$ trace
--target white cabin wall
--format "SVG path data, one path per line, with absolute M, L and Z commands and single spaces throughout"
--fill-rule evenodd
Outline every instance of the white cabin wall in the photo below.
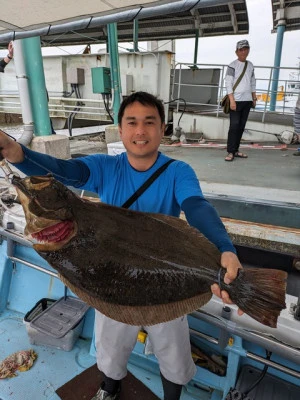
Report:
M 133 76 L 133 91 L 144 90 L 158 96 L 166 102 L 169 98 L 170 76 L 172 53 L 168 52 L 159 52 L 147 53 L 140 52 L 139 54 L 133 53 L 123 53 L 119 54 L 121 81 L 127 74 Z M 48 92 L 62 92 L 71 90 L 70 84 L 66 84 L 66 70 L 69 68 L 81 68 L 85 70 L 85 84 L 80 86 L 80 90 L 83 98 L 99 98 L 100 95 L 92 93 L 91 68 L 109 66 L 109 56 L 106 54 L 93 54 L 89 55 L 43 56 L 46 84 Z
M 122 90 L 122 96 L 128 95 L 133 92 L 141 90 L 149 92 L 166 102 L 169 100 L 170 80 L 171 65 L 173 58 L 173 53 L 164 51 L 158 52 L 123 53 L 119 54 L 120 71 Z M 71 84 L 67 82 L 66 73 L 69 68 L 79 68 L 84 69 L 85 83 L 79 86 L 81 98 L 102 101 L 102 94 L 95 94 L 92 89 L 91 68 L 98 67 L 109 67 L 109 54 L 91 54 L 89 55 L 44 56 L 43 60 L 45 73 L 46 86 L 50 97 L 61 97 L 64 92 L 71 92 Z M 82 114 L 78 114 L 76 118 L 99 119 L 99 114 L 95 110 L 95 115 Z M 63 117 L 63 113 L 50 111 L 52 116 Z M 99 104 L 99 108 L 104 114 L 104 109 L 103 105 Z M 166 105 L 166 116 L 168 111 L 168 105 Z M 84 101 L 87 106 L 89 102 Z M 127 74 L 131 77 L 126 78 Z M 72 98 L 75 97 L 73 93 Z
M 19 99 L 8 97 L 3 97 L 3 94 L 8 95 L 18 95 L 18 89 L 15 68 L 13 59 L 5 68 L 5 72 L 0 74 L 0 106 L 1 104 L 0 111 L 5 107 L 5 113 L 14 113 L 21 114 L 21 110 L 20 103 Z
M 180 121 L 180 125 L 186 135 L 186 138 L 195 137 L 195 133 L 202 133 L 204 138 L 210 140 L 219 140 L 226 141 L 229 127 L 229 117 L 224 118 L 222 117 L 217 118 L 213 116 L 208 116 L 184 113 Z M 257 122 L 248 120 L 245 129 L 242 140 L 245 141 L 265 142 L 277 140 L 274 134 L 279 134 L 286 130 L 292 131 L 293 129 L 290 125 L 285 125 Z M 173 116 L 174 120 L 173 122 L 174 126 L 177 126 L 181 113 L 174 111 Z

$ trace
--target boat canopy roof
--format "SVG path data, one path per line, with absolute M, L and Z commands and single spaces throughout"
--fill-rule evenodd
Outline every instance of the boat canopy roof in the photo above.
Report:
M 272 4 L 273 26 L 273 33 L 276 32 L 277 28 L 279 24 L 285 24 L 285 31 L 300 30 L 300 0 L 271 0 Z
M 42 46 L 49 46 L 105 43 L 107 39 L 107 25 L 114 22 L 118 23 L 118 42 L 133 42 L 133 33 L 134 19 L 138 20 L 138 41 L 145 41 L 195 37 L 198 29 L 199 37 L 225 35 L 240 35 L 249 33 L 249 25 L 246 0 L 175 0 L 171 1 L 127 0 L 123 1 L 115 0 L 106 1 L 94 0 L 83 2 L 74 2 L 74 0 L 54 0 L 50 1 L 32 0 L 25 5 L 19 0 L 10 0 L 1 11 L 0 32 L 0 47 L 5 48 L 10 40 L 21 39 L 29 37 L 41 36 Z

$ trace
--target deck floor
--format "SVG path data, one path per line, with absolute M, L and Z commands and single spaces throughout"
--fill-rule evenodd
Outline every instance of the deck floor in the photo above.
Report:
M 168 145 L 164 143 L 160 147 L 160 151 L 170 157 L 187 162 L 193 167 L 202 187 L 203 193 L 210 193 L 224 194 L 264 200 L 283 201 L 294 203 L 300 203 L 300 156 L 294 156 L 299 145 L 280 145 L 278 141 L 263 143 L 252 143 L 242 142 L 240 149 L 249 155 L 247 159 L 236 159 L 232 162 L 225 162 L 226 150 L 226 143 L 222 141 L 208 141 L 204 144 L 191 143 L 186 145 L 176 144 Z M 70 142 L 71 154 L 84 155 L 99 153 L 106 154 L 107 150 L 106 144 L 100 141 L 99 138 L 86 136 L 80 137 L 75 137 Z
M 95 364 L 95 357 L 90 354 L 91 341 L 79 338 L 70 352 L 51 347 L 31 345 L 29 339 L 23 319 L 23 314 L 9 311 L 5 311 L 0 317 L 0 361 L 17 351 L 33 349 L 38 356 L 32 368 L 25 372 L 18 372 L 16 377 L 1 381 L 1 400 L 90 400 L 89 394 L 99 385 L 98 379 L 100 375 L 95 367 L 91 369 Z M 129 364 L 127 370 L 131 373 L 127 379 L 125 395 L 127 392 L 130 397 L 121 397 L 121 400 L 138 400 L 143 399 L 148 400 L 161 399 L 163 395 L 160 376 L 154 371 L 145 370 L 134 364 Z M 212 400 L 211 392 L 189 385 L 183 388 L 181 400 Z M 80 389 L 76 395 L 70 397 L 71 385 L 76 392 L 76 385 L 83 385 L 81 377 L 85 378 L 85 373 L 89 369 L 91 373 L 88 379 L 92 386 L 85 390 Z M 139 393 L 138 399 L 134 394 Z M 220 396 L 214 398 L 220 400 Z
M 265 400 L 269 399 L 276 400 L 299 400 L 299 387 L 293 384 L 286 382 L 279 378 L 273 376 L 267 373 L 264 377 L 260 383 L 254 386 L 262 374 L 262 372 L 255 368 L 248 366 L 244 366 L 241 371 L 239 378 L 236 385 L 237 389 L 244 393 L 248 391 L 252 386 L 253 388 L 249 393 L 249 398 L 256 400 Z
M 6 311 L 0 316 L 0 361 L 15 352 L 22 350 L 34 349 L 38 356 L 32 368 L 25 372 L 17 372 L 17 377 L 1 380 L 1 400 L 59 400 L 60 398 L 55 392 L 62 385 L 95 363 L 95 358 L 89 355 L 90 341 L 79 339 L 75 344 L 72 350 L 68 352 L 51 347 L 31 345 L 26 330 L 22 314 Z

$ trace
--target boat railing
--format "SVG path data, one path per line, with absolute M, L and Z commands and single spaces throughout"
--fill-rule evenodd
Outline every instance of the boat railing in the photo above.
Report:
M 225 84 L 226 64 L 200 63 L 196 64 L 184 63 L 175 63 L 170 71 L 171 77 L 170 98 L 165 101 L 173 100 L 177 111 L 186 105 L 187 109 L 202 114 L 210 113 L 218 117 L 222 115 L 222 109 L 220 105 L 220 101 L 226 92 Z M 288 115 L 294 114 L 294 108 L 300 93 L 300 78 L 300 67 L 283 67 L 261 66 L 255 65 L 256 84 L 258 101 L 254 112 L 259 113 L 259 117 L 263 123 L 268 112 Z M 103 99 L 91 97 L 87 98 L 69 97 L 63 92 L 49 92 L 49 109 L 50 117 L 66 119 L 72 115 L 79 119 L 91 120 L 107 122 L 111 120 Z M 0 90 L 0 113 L 13 114 L 21 114 L 22 112 L 18 90 Z M 213 80 L 201 78 L 201 81 L 193 78 L 198 77 L 197 70 L 216 70 L 216 74 L 211 76 Z M 211 99 L 201 101 L 201 93 L 210 89 L 212 95 Z M 184 81 L 185 69 L 193 72 L 189 81 Z M 274 71 L 279 69 L 279 76 L 274 86 Z
M 110 117 L 106 110 L 103 100 L 96 99 L 76 98 L 64 97 L 63 95 L 59 96 L 51 96 L 50 94 L 48 105 L 50 117 L 67 118 L 72 114 L 76 114 L 76 118 L 103 121 L 110 121 Z M 18 91 L 12 91 L 8 92 L 0 91 L 0 113 L 21 114 L 21 105 Z
M 219 102 L 226 93 L 225 82 L 225 76 L 228 65 L 222 64 L 208 64 L 200 63 L 192 65 L 188 63 L 176 63 L 171 81 L 171 98 L 176 104 L 176 110 L 177 112 L 184 107 L 195 112 L 202 114 L 215 114 L 217 117 L 222 115 L 222 109 Z M 264 122 L 266 114 L 271 113 L 275 113 L 289 115 L 294 114 L 294 108 L 300 95 L 300 81 L 294 80 L 291 86 L 291 73 L 294 72 L 296 77 L 300 75 L 300 67 L 285 67 L 259 66 L 255 65 L 257 104 L 254 112 L 261 114 L 261 121 Z M 210 88 L 213 94 L 209 102 L 203 102 L 194 100 L 184 99 L 183 93 L 187 94 L 187 88 L 190 93 L 196 93 L 199 89 L 199 98 L 201 98 L 200 94 L 201 88 L 206 90 Z M 208 69 L 213 69 L 219 72 L 214 78 L 214 82 L 198 83 L 204 79 L 197 79 L 197 72 L 199 69 L 199 77 L 202 70 L 206 71 Z M 187 79 L 184 81 L 186 74 L 185 70 L 193 70 L 193 75 L 189 74 Z M 278 69 L 280 78 L 274 80 L 274 72 Z M 276 90 L 274 90 L 274 82 L 276 82 Z

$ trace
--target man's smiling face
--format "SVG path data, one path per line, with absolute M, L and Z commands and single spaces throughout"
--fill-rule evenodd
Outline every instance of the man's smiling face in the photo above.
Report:
M 156 159 L 159 146 L 162 138 L 164 134 L 165 126 L 164 122 L 161 121 L 159 113 L 155 106 L 143 105 L 139 102 L 135 102 L 125 108 L 120 127 L 119 128 L 120 135 L 127 152 L 129 160 L 136 158 L 142 158 L 146 160 Z

